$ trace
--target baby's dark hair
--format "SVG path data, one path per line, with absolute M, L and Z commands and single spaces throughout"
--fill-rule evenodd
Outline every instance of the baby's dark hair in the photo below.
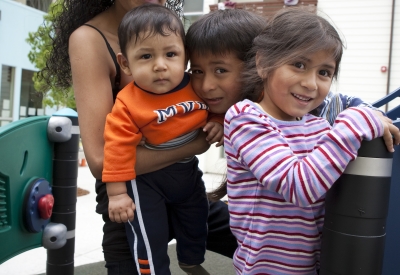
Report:
M 332 78 L 337 79 L 344 46 L 342 41 L 337 31 L 327 20 L 320 16 L 303 8 L 287 8 L 278 12 L 268 23 L 266 28 L 254 39 L 252 48 L 249 54 L 254 57 L 249 59 L 245 67 L 243 74 L 243 97 L 255 101 L 259 100 L 262 96 L 263 84 L 263 80 L 257 73 L 257 67 L 262 69 L 263 75 L 269 75 L 272 71 L 281 66 L 293 61 L 300 56 L 306 56 L 322 50 L 330 52 L 336 63 L 336 67 Z M 257 56 L 257 66 L 256 63 L 256 54 Z
M 156 35 L 168 36 L 173 33 L 181 37 L 183 44 L 185 44 L 185 32 L 183 24 L 179 17 L 171 10 L 163 6 L 155 4 L 147 3 L 130 10 L 123 18 L 118 29 L 118 35 L 121 51 L 124 56 L 126 56 L 126 50 L 128 45 L 132 40 L 136 43 L 149 37 Z
M 248 11 L 240 9 L 229 9 L 225 10 L 219 10 L 211 12 L 203 16 L 193 23 L 189 28 L 186 35 L 186 46 L 189 56 L 194 53 L 202 55 L 210 53 L 218 55 L 223 55 L 229 53 L 235 53 L 240 60 L 245 61 L 247 53 L 251 48 L 253 39 L 259 34 L 266 25 L 266 18 Z

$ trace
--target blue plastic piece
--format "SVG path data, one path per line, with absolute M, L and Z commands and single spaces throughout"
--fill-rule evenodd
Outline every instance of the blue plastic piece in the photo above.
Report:
M 383 268 L 382 275 L 389 275 L 396 274 L 400 269 L 399 255 L 398 250 L 400 246 L 400 194 L 400 146 L 396 146 L 395 151 L 393 155 L 392 176 L 389 204 L 389 209 L 386 226 L 386 237 Z M 375 107 L 380 107 L 388 103 L 398 97 L 400 97 L 400 87 L 388 95 L 377 101 L 372 105 Z M 387 116 L 393 120 L 394 125 L 400 128 L 400 120 L 398 119 L 400 116 L 400 105 L 387 112 Z
M 42 178 L 40 178 L 33 181 L 30 186 L 27 192 L 25 199 L 25 223 L 28 231 L 35 233 L 42 231 L 46 225 L 50 222 L 50 218 L 45 220 L 40 217 L 38 205 L 40 198 L 48 194 L 51 194 L 51 187 L 48 181 Z

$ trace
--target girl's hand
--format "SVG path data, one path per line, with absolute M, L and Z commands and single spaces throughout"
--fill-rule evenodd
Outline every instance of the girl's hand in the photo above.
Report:
M 224 130 L 222 125 L 216 122 L 209 122 L 204 126 L 203 131 L 208 133 L 206 139 L 209 143 L 210 144 L 216 143 L 217 141 L 216 147 L 223 145 L 224 139 L 224 134 L 223 132 Z
M 381 121 L 384 127 L 384 131 L 383 138 L 387 148 L 389 152 L 394 152 L 394 145 L 399 145 L 400 141 L 400 130 L 393 123 L 391 119 L 385 116 L 379 111 L 374 111 L 377 116 Z
M 127 193 L 121 193 L 123 194 L 113 195 L 109 196 L 109 204 L 108 209 L 109 213 L 109 217 L 111 221 L 119 223 L 124 223 L 128 221 L 133 221 L 134 217 L 135 204 L 134 203 Z

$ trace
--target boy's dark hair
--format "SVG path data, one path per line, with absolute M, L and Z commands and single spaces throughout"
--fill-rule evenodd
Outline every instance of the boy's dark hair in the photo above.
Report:
M 148 3 L 137 7 L 126 13 L 121 22 L 118 29 L 118 35 L 121 51 L 124 56 L 126 56 L 126 49 L 128 44 L 132 41 L 136 42 L 155 35 L 169 36 L 172 32 L 181 37 L 183 44 L 185 44 L 185 32 L 183 24 L 177 14 L 164 6 Z
M 339 34 L 336 30 L 327 20 L 320 16 L 303 8 L 287 8 L 278 12 L 268 23 L 266 28 L 254 39 L 252 48 L 249 54 L 253 58 L 249 58 L 245 67 L 243 74 L 243 98 L 247 98 L 254 101 L 258 101 L 262 96 L 264 81 L 257 73 L 257 67 L 262 69 L 264 75 L 268 75 L 277 68 L 283 65 L 293 61 L 300 56 L 306 56 L 322 50 L 330 52 L 336 64 L 335 70 L 333 74 L 333 79 L 337 79 L 344 46 Z M 257 56 L 257 65 L 256 62 L 256 54 Z
M 245 61 L 247 53 L 251 47 L 253 40 L 262 30 L 266 25 L 266 18 L 248 11 L 240 9 L 229 9 L 225 10 L 219 10 L 211 12 L 203 16 L 192 24 L 189 28 L 186 37 L 186 46 L 189 56 L 194 53 L 202 55 L 209 53 L 219 55 L 223 55 L 229 53 L 235 53 L 240 60 Z

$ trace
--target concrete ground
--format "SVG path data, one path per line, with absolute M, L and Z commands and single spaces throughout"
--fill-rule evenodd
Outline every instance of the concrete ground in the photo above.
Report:
M 101 245 L 102 235 L 102 227 L 103 223 L 100 215 L 95 213 L 95 207 L 96 203 L 95 199 L 94 180 L 87 166 L 81 166 L 78 172 L 78 187 L 89 191 L 88 195 L 79 196 L 77 200 L 75 247 L 74 263 L 75 265 L 75 275 L 98 275 L 107 274 L 104 264 Z M 46 261 L 47 257 L 46 250 L 42 247 L 22 253 L 0 265 L 0 274 L 9 275 L 27 275 L 44 274 L 46 271 Z M 209 251 L 206 252 L 206 260 L 203 265 L 211 274 L 226 275 L 235 274 L 232 265 L 231 259 Z M 178 275 L 186 275 L 178 268 L 174 242 L 171 242 L 169 249 L 169 254 L 171 261 L 171 274 Z M 205 174 L 203 178 L 206 184 L 207 189 L 209 190 L 219 185 L 221 181 L 221 176 L 212 174 Z

